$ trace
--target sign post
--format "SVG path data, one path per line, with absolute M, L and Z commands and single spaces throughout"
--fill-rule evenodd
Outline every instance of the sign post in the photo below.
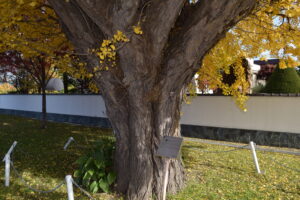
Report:
M 158 147 L 158 149 L 156 153 L 156 156 L 159 156 L 165 158 L 166 161 L 165 166 L 165 172 L 163 190 L 163 200 L 167 199 L 166 198 L 166 194 L 168 182 L 169 174 L 169 168 L 171 160 L 177 158 L 180 150 L 183 139 L 183 138 L 168 136 L 164 136 L 161 142 Z
M 169 175 L 169 167 L 171 159 L 167 158 L 166 159 L 165 175 L 164 178 L 163 193 L 163 200 L 167 199 L 166 198 L 167 187 Z

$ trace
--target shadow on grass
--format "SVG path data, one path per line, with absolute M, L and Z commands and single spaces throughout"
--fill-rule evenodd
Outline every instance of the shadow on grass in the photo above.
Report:
M 190 149 L 203 149 L 201 150 L 206 149 L 208 148 L 206 146 L 196 145 L 184 145 L 183 148 Z
M 73 173 L 76 168 L 75 161 L 89 149 L 95 141 L 99 140 L 102 136 L 112 136 L 112 131 L 108 129 L 102 129 L 95 127 L 86 127 L 82 126 L 58 123 L 48 122 L 47 129 L 40 129 L 40 121 L 36 120 L 13 116 L 0 115 L 0 155 L 1 161 L 4 156 L 13 142 L 17 141 L 18 143 L 13 153 L 12 158 L 16 168 L 20 173 L 25 172 L 30 174 L 28 182 L 35 182 L 35 177 L 43 177 L 47 180 L 53 179 L 64 180 L 65 176 Z M 66 152 L 62 149 L 68 138 L 72 136 L 77 142 L 72 142 Z M 3 192 L 8 195 L 11 191 L 1 188 L 1 196 Z M 3 167 L 0 168 L 0 173 L 4 174 Z M 85 148 L 80 148 L 76 145 L 78 144 Z M 36 199 L 33 197 L 28 197 L 28 199 Z

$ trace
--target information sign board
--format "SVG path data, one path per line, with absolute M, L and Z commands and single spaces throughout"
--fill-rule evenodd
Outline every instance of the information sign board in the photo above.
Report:
M 158 147 L 156 154 L 158 156 L 169 158 L 177 158 L 180 150 L 183 139 L 184 138 L 169 136 L 164 136 L 161 142 Z

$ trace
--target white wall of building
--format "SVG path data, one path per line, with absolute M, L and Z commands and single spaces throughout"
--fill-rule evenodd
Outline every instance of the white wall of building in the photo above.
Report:
M 193 98 L 192 103 L 188 105 L 183 105 L 182 111 L 183 115 L 181 120 L 181 124 L 218 127 L 231 128 L 258 130 L 286 132 L 300 133 L 300 97 L 251 96 L 247 104 L 247 112 L 241 111 L 235 104 L 231 97 L 217 96 L 200 96 Z M 47 111 L 51 113 L 97 117 L 106 117 L 104 101 L 101 96 L 95 95 L 47 95 Z M 28 111 L 41 112 L 41 96 L 37 95 L 0 95 L 0 109 L 7 109 Z
M 35 95 L 0 95 L 0 109 L 5 109 L 20 110 L 29 111 L 40 112 L 41 110 L 41 96 Z
M 47 95 L 47 112 L 50 113 L 62 114 L 87 116 L 96 117 L 106 117 L 105 111 L 106 111 L 103 99 L 101 96 L 97 95 Z M 41 112 L 42 108 L 42 100 L 40 95 L 0 95 L 0 109 L 7 109 L 28 111 Z
M 269 96 L 251 96 L 247 103 L 247 112 L 244 112 L 237 107 L 231 97 L 217 96 L 201 96 L 193 99 L 191 105 L 184 105 L 182 110 L 183 114 L 181 121 L 182 124 L 186 124 L 217 127 L 259 130 L 285 132 L 300 133 L 300 97 L 291 97 Z

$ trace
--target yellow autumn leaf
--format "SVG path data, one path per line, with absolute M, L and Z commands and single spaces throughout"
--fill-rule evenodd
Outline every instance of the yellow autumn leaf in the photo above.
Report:
M 143 32 L 140 25 L 136 25 L 138 26 L 133 26 L 133 30 L 135 34 L 139 35 L 143 34 Z

